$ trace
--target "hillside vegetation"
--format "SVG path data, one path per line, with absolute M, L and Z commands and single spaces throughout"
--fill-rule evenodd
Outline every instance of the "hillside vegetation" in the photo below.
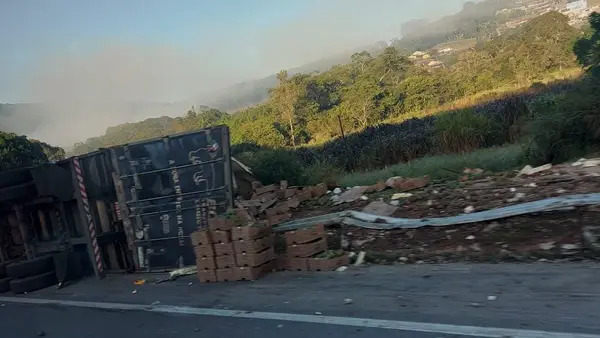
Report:
M 459 54 L 454 64 L 445 68 L 433 70 L 417 66 L 395 47 L 390 46 L 375 56 L 366 51 L 353 54 L 351 63 L 337 66 L 326 72 L 315 74 L 297 74 L 290 77 L 284 70 L 278 74 L 278 85 L 272 89 L 266 102 L 231 115 L 206 107 L 191 110 L 184 116 L 174 119 L 166 117 L 110 128 L 105 136 L 91 139 L 75 146 L 74 152 L 80 153 L 135 140 L 177 132 L 193 130 L 217 124 L 227 124 L 230 128 L 235 151 L 250 162 L 267 155 L 255 153 L 265 149 L 287 152 L 293 149 L 294 158 L 306 166 L 326 162 L 334 167 L 346 170 L 367 170 L 407 161 L 436 152 L 461 152 L 515 141 L 522 136 L 521 120 L 528 110 L 525 98 L 532 95 L 530 91 L 510 94 L 521 97 L 480 98 L 484 103 L 456 113 L 452 117 L 412 119 L 422 113 L 475 94 L 501 88 L 524 88 L 557 72 L 563 72 L 579 66 L 573 51 L 573 43 L 584 34 L 568 24 L 568 18 L 554 11 L 537 18 L 509 33 L 478 44 L 475 48 Z M 550 91 L 549 87 L 539 84 L 535 92 Z M 342 128 L 347 136 L 341 140 Z M 385 120 L 396 123 L 381 125 Z M 438 38 L 430 43 L 439 43 Z
M 269 91 L 268 101 L 231 115 L 205 106 L 192 108 L 183 116 L 176 118 L 163 117 L 109 128 L 106 134 L 75 145 L 74 153 L 83 153 L 104 147 L 222 124 L 230 127 L 234 154 L 252 167 L 258 176 L 265 182 L 287 179 L 296 184 L 341 179 L 344 183 L 372 181 L 394 172 L 420 174 L 443 171 L 445 162 L 452 171 L 455 166 L 484 162 L 492 169 L 503 170 L 526 161 L 533 163 L 562 160 L 596 147 L 600 126 L 597 71 L 599 56 L 600 25 L 597 13 L 591 16 L 589 28 L 580 30 L 570 26 L 568 17 L 551 11 L 501 36 L 481 36 L 482 29 L 472 29 L 470 25 L 456 27 L 459 39 L 477 39 L 476 46 L 458 54 L 444 68 L 434 69 L 418 66 L 395 43 L 377 52 L 364 51 L 353 54 L 350 63 L 336 66 L 323 73 L 289 75 L 285 70 L 277 74 L 277 85 Z M 451 41 L 448 36 L 432 38 L 425 43 L 431 46 Z M 579 77 L 556 81 L 549 80 L 580 73 L 576 69 L 588 71 Z M 411 36 L 413 40 L 423 41 L 423 37 Z M 431 159 L 415 160 L 429 156 L 439 156 Z M 487 152 L 479 150 L 496 146 Z M 456 158 L 451 154 L 466 154 Z M 466 5 L 463 14 L 470 12 Z
M 33 166 L 39 164 L 49 162 L 53 162 L 64 159 L 65 153 L 62 148 L 52 146 L 40 141 L 29 139 L 24 136 L 19 136 L 13 133 L 0 132 L 0 171 L 5 170 L 23 167 Z

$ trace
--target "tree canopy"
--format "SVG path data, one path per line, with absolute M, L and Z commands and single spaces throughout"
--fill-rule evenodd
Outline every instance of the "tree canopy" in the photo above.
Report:
M 269 97 L 264 103 L 244 109 L 231 115 L 206 107 L 193 108 L 185 115 L 176 119 L 165 117 L 109 128 L 104 136 L 90 139 L 77 145 L 74 151 L 80 153 L 111 145 L 183 131 L 189 131 L 220 124 L 230 126 L 233 144 L 249 143 L 271 148 L 280 148 L 322 143 L 341 135 L 339 120 L 346 133 L 358 131 L 391 118 L 398 118 L 453 102 L 466 96 L 505 86 L 522 86 L 538 81 L 553 72 L 579 65 L 572 51 L 575 40 L 581 36 L 580 30 L 570 26 L 566 16 L 557 12 L 551 12 L 534 19 L 516 29 L 487 41 L 480 42 L 477 46 L 456 55 L 454 61 L 436 69 L 409 60 L 402 47 L 392 44 L 375 52 L 365 50 L 351 55 L 351 63 L 334 66 L 328 72 L 290 75 L 284 70 L 277 75 L 277 83 L 270 91 Z M 597 58 L 597 43 L 578 44 L 581 55 L 579 60 L 591 65 Z M 465 6 L 462 16 L 474 18 L 475 9 L 483 5 L 476 3 Z M 503 4 L 501 0 L 484 6 L 487 15 Z M 486 23 L 477 16 L 478 27 L 485 27 Z

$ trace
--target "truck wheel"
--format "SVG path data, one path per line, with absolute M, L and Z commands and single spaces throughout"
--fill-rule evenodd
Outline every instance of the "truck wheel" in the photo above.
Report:
M 5 279 L 0 279 L 0 293 L 2 293 L 6 292 L 10 290 L 9 285 L 9 281 L 10 283 L 11 278 L 3 278 Z
M 45 256 L 17 263 L 13 263 L 6 266 L 6 272 L 9 277 L 17 278 L 21 278 L 33 276 L 45 273 L 50 271 L 54 274 L 54 262 L 52 256 Z
M 54 271 L 46 273 L 24 278 L 17 279 L 13 279 L 9 282 L 10 288 L 14 293 L 21 293 L 30 292 L 45 288 L 56 284 L 57 282 L 56 276 Z

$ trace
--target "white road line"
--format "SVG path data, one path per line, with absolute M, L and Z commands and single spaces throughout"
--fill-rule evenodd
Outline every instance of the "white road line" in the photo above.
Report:
M 373 328 L 415 332 L 483 337 L 539 338 L 600 338 L 599 334 L 589 334 L 556 332 L 484 327 L 431 323 L 373 319 L 363 318 L 343 317 L 264 312 L 225 310 L 205 308 L 197 308 L 184 306 L 152 305 L 98 302 L 40 299 L 17 297 L 0 297 L 0 302 L 42 305 L 56 305 L 87 308 L 166 313 L 240 318 L 285 321 Z

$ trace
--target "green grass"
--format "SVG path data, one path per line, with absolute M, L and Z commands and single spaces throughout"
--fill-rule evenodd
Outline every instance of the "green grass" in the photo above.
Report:
M 369 185 L 374 184 L 378 181 L 387 179 L 394 176 L 411 177 L 418 177 L 426 175 L 435 180 L 444 179 L 454 179 L 466 168 L 479 168 L 489 171 L 496 172 L 520 168 L 521 166 L 525 165 L 525 153 L 522 145 L 516 144 L 512 145 L 483 149 L 463 154 L 456 154 L 442 155 L 426 157 L 402 164 L 375 171 L 348 174 L 340 178 L 337 182 L 342 186 L 346 186 Z

